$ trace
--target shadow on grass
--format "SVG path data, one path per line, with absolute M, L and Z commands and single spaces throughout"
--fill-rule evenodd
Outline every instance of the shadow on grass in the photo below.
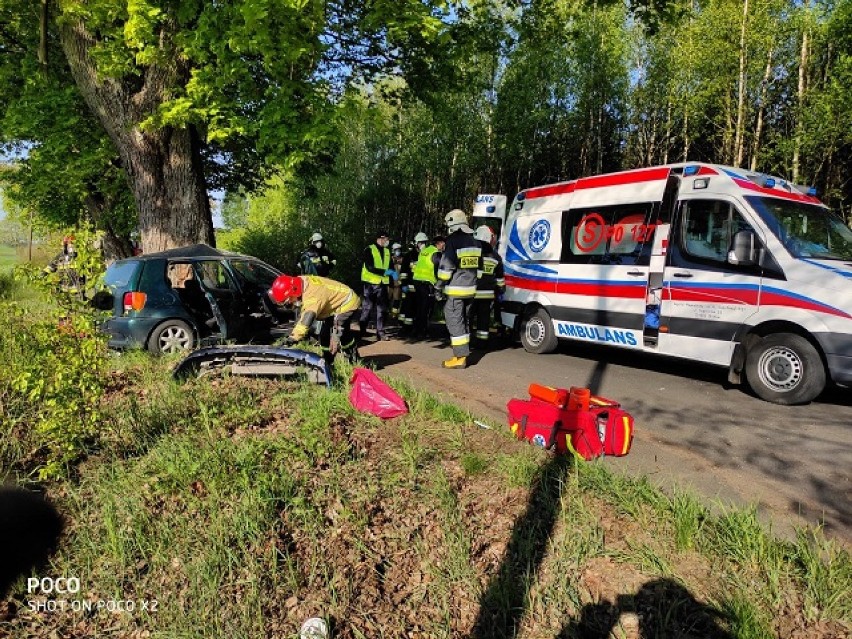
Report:
M 530 587 L 534 584 L 559 514 L 560 495 L 564 479 L 573 462 L 572 458 L 556 455 L 543 468 L 531 494 L 525 511 L 515 524 L 503 561 L 497 574 L 492 578 L 480 601 L 480 610 L 471 636 L 475 639 L 513 638 L 523 617 Z
M 0 599 L 5 597 L 9 588 L 18 578 L 43 565 L 55 547 L 63 528 L 63 521 L 54 506 L 38 493 L 14 487 L 0 487 L 0 557 Z
M 733 639 L 732 635 L 719 624 L 726 616 L 716 609 L 696 600 L 689 590 L 675 579 L 663 578 L 646 582 L 634 595 L 617 595 L 615 602 L 607 600 L 584 606 L 578 619 L 564 625 L 555 639 L 606 639 L 612 636 L 621 636 L 620 632 L 626 632 L 628 636 L 637 636 L 643 638 L 673 639 L 683 637 L 700 637 L 704 639 Z M 622 617 L 626 613 L 632 613 L 629 620 Z

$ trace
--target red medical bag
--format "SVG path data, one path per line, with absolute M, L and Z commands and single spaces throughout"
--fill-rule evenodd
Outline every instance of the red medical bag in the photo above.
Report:
M 597 428 L 603 447 L 603 454 L 611 456 L 623 456 L 628 454 L 631 448 L 634 430 L 634 419 L 629 413 L 617 407 L 601 408 L 590 410 L 595 416 Z
M 531 443 L 546 449 L 554 449 L 557 454 L 565 454 L 572 451 L 588 460 L 604 455 L 623 456 L 629 453 L 632 443 L 634 428 L 634 418 L 621 408 L 618 402 L 597 396 L 590 396 L 588 410 L 564 409 L 564 402 L 547 401 L 531 388 L 530 392 L 533 396 L 530 400 L 512 399 L 507 404 L 509 425 L 512 432 L 518 439 L 526 439 Z M 549 392 L 563 390 L 541 387 Z
M 563 411 L 556 406 L 536 399 L 528 400 L 512 399 L 507 403 L 509 428 L 518 439 L 527 439 L 530 443 L 549 450 L 555 442 L 557 431 L 561 423 L 561 415 Z
M 556 437 L 556 452 L 562 454 L 573 451 L 585 459 L 590 460 L 600 456 L 604 453 L 603 445 L 600 439 L 595 415 L 591 411 L 579 410 L 564 410 L 562 417 L 562 422 Z

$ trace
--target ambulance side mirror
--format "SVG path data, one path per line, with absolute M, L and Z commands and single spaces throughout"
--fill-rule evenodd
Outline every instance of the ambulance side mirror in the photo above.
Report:
M 729 251 L 727 260 L 729 264 L 741 266 L 748 266 L 757 264 L 758 255 L 757 242 L 754 232 L 750 230 L 741 230 L 734 235 L 732 243 L 732 249 Z

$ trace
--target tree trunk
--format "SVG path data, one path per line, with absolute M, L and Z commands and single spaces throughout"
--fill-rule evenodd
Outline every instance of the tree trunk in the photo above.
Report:
M 738 87 L 737 117 L 735 126 L 734 147 L 733 152 L 735 160 L 734 166 L 741 167 L 744 157 L 744 133 L 745 111 L 746 79 L 746 37 L 749 2 L 748 0 L 744 0 L 740 39 L 739 64 Z
M 808 60 L 808 53 L 809 39 L 807 26 L 803 29 L 798 79 L 797 96 L 797 102 L 798 106 L 792 162 L 792 180 L 795 184 L 799 179 L 800 161 L 800 154 L 802 138 L 802 120 L 804 112 L 804 100 L 806 88 L 806 71 Z
M 762 82 L 758 106 L 757 120 L 755 128 L 750 165 L 750 170 L 755 172 L 757 165 L 757 159 L 760 147 L 760 143 L 763 125 L 763 118 L 764 114 L 767 90 L 771 75 L 771 68 L 774 48 L 770 47 L 768 53 L 767 61 Z
M 91 54 L 95 42 L 80 21 L 64 20 L 60 27 L 60 38 L 74 78 L 89 107 L 97 116 L 115 145 L 125 169 L 138 211 L 140 233 L 143 252 L 149 253 L 194 243 L 214 243 L 212 217 L 201 160 L 201 140 L 193 127 L 142 130 L 139 124 L 162 104 L 170 88 L 185 82 L 189 72 L 172 56 L 171 64 L 148 67 L 136 83 L 100 75 Z

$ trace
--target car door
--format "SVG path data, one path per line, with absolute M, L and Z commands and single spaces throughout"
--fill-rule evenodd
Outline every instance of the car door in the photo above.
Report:
M 222 339 L 233 339 L 241 336 L 245 326 L 248 313 L 247 303 L 243 298 L 242 292 L 221 260 L 202 260 L 194 262 L 193 267 L 195 275 L 210 304 L 219 327 Z
M 761 245 L 765 239 L 748 221 L 733 198 L 709 195 L 703 198 L 691 198 L 680 202 L 671 231 L 667 264 L 664 271 L 659 341 L 659 352 L 722 365 L 729 364 L 735 343 L 734 339 L 741 326 L 758 311 L 762 282 L 761 267 L 757 265 L 736 265 L 729 262 L 732 239 L 737 232 L 745 230 L 754 232 Z

